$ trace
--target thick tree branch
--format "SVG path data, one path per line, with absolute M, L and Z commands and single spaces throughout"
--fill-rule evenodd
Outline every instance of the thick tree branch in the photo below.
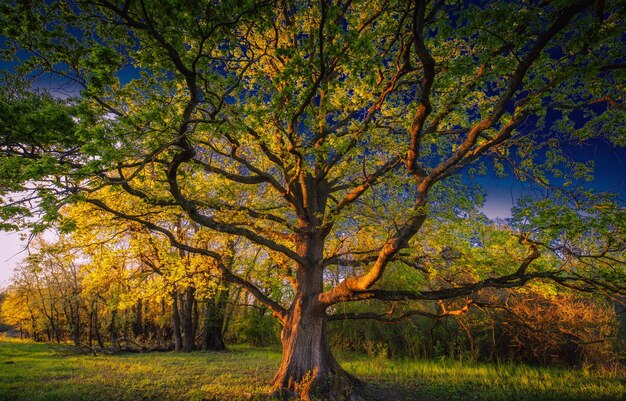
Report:
M 424 0 L 419 0 L 416 4 L 413 16 L 413 39 L 416 53 L 422 65 L 424 75 L 421 82 L 421 89 L 419 97 L 419 102 L 410 130 L 410 142 L 406 164 L 407 170 L 413 175 L 416 171 L 417 163 L 419 156 L 419 149 L 424 126 L 425 122 L 432 110 L 430 100 L 430 96 L 435 76 L 435 61 L 429 52 L 425 44 L 424 37 L 425 12 L 428 1 Z
M 419 198 L 413 210 L 413 214 L 397 232 L 395 236 L 385 242 L 379 252 L 375 262 L 368 272 L 358 277 L 351 277 L 345 280 L 336 287 L 319 295 L 320 302 L 330 305 L 348 297 L 356 291 L 363 291 L 369 288 L 377 281 L 381 278 L 387 265 L 402 248 L 406 247 L 409 239 L 417 232 L 424 222 L 426 218 L 425 210 L 426 202 L 426 198 Z
M 410 317 L 417 316 L 427 317 L 433 319 L 440 319 L 451 316 L 458 316 L 466 313 L 475 302 L 474 300 L 468 299 L 465 306 L 463 308 L 455 310 L 446 310 L 444 305 L 440 301 L 440 306 L 442 310 L 440 313 L 433 313 L 420 310 L 410 310 L 402 312 L 400 315 L 393 316 L 393 308 L 387 313 L 381 314 L 372 312 L 352 313 L 342 313 L 332 314 L 327 316 L 327 321 L 350 320 L 375 320 L 382 323 L 389 324 L 394 324 L 399 323 Z
M 561 270 L 527 273 L 528 266 L 541 256 L 536 245 L 530 242 L 524 236 L 520 238 L 520 243 L 529 245 L 529 253 L 522 261 L 520 265 L 514 273 L 494 278 L 489 278 L 473 283 L 450 288 L 445 288 L 429 291 L 403 291 L 369 290 L 365 287 L 358 288 L 360 278 L 350 278 L 341 283 L 335 288 L 320 295 L 320 300 L 328 305 L 340 302 L 346 302 L 370 299 L 376 299 L 390 301 L 415 300 L 435 300 L 446 299 L 464 296 L 468 296 L 481 289 L 490 287 L 503 288 L 518 287 L 535 278 L 549 278 L 558 276 Z

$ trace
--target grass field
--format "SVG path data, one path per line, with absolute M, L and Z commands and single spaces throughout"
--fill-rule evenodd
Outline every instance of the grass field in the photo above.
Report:
M 272 350 L 237 347 L 227 353 L 195 353 L 187 354 L 163 353 L 98 356 L 74 355 L 63 347 L 0 339 L 0 401 L 72 401 L 76 400 L 95 401 L 145 401 L 149 400 L 198 401 L 263 400 L 270 389 L 268 384 L 279 362 L 280 354 Z M 354 355 L 340 355 L 340 360 L 345 368 L 368 383 L 368 390 L 382 400 L 559 400 L 626 400 L 626 378 L 615 375 L 604 375 L 576 370 L 542 369 L 520 365 L 495 365 L 448 361 L 398 361 Z

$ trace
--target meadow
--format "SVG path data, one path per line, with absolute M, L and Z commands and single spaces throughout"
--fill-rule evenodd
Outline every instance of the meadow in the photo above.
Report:
M 0 401 L 97 401 L 111 400 L 126 401 L 169 400 L 183 401 L 270 400 L 268 384 L 280 361 L 280 354 L 277 350 L 242 347 L 234 347 L 227 353 L 162 353 L 103 355 L 79 355 L 72 352 L 72 347 L 2 339 L 0 343 Z M 397 360 L 339 353 L 340 362 L 349 371 L 365 381 L 374 399 L 432 401 L 449 400 L 626 400 L 626 378 L 616 373 L 534 367 L 509 364 L 486 364 L 445 359 L 434 361 Z

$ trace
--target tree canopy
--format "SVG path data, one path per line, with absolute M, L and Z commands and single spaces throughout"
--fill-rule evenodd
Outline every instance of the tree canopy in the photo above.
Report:
M 565 151 L 568 143 L 603 139 L 613 146 L 624 146 L 624 5 L 616 1 L 491 2 L 403 1 L 166 2 L 149 0 L 5 2 L 0 19 L 6 70 L 0 103 L 0 182 L 3 228 L 29 227 L 39 231 L 54 223 L 69 231 L 75 224 L 60 212 L 62 205 L 85 201 L 112 215 L 162 235 L 181 251 L 203 256 L 220 270 L 223 280 L 242 286 L 273 312 L 282 324 L 283 362 L 274 382 L 277 390 L 334 396 L 354 382 L 332 357 L 325 336 L 326 321 L 339 318 L 337 304 L 367 300 L 399 301 L 467 298 L 466 307 L 479 302 L 481 288 L 521 286 L 537 278 L 584 290 L 614 295 L 624 291 L 624 205 L 614 196 L 582 189 L 581 182 L 593 176 L 593 166 L 570 159 Z M 512 237 L 506 258 L 457 256 L 457 248 L 477 246 L 475 222 L 484 194 L 477 178 L 491 170 L 547 190 L 548 195 L 520 199 L 509 228 Z M 217 235 L 262 248 L 268 267 L 294 286 L 290 299 L 275 299 L 226 261 Z M 481 276 L 465 276 L 425 288 L 419 278 L 430 275 L 424 259 L 439 252 L 449 265 L 483 263 L 493 267 Z M 396 264 L 410 267 L 414 287 L 385 288 L 384 273 Z M 428 244 L 434 226 L 450 224 L 447 249 L 436 249 Z M 180 222 L 209 240 L 199 242 L 180 235 L 168 215 L 180 216 Z M 340 279 L 330 285 L 330 273 Z

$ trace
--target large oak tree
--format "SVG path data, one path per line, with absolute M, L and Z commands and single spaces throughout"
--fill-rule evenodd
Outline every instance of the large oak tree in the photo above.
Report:
M 624 144 L 623 117 L 623 5 L 616 1 L 488 2 L 406 1 L 256 1 L 192 2 L 137 0 L 7 2 L 2 7 L 3 52 L 13 61 L 6 76 L 0 116 L 5 228 L 31 224 L 40 229 L 56 217 L 60 203 L 83 200 L 163 235 L 177 248 L 206 256 L 221 269 L 224 279 L 244 287 L 282 322 L 283 358 L 274 383 L 278 391 L 292 391 L 305 398 L 318 394 L 331 399 L 349 391 L 354 381 L 332 357 L 325 332 L 328 320 L 379 316 L 336 314 L 338 304 L 376 299 L 385 301 L 432 300 L 467 297 L 467 308 L 482 287 L 518 287 L 532 279 L 548 279 L 585 290 L 598 288 L 610 294 L 623 290 L 624 211 L 611 197 L 567 190 L 569 184 L 590 175 L 589 166 L 569 160 L 561 147 L 564 142 L 606 137 L 614 145 Z M 419 267 L 420 231 L 426 221 L 461 215 L 481 201 L 471 177 L 491 168 L 560 193 L 549 202 L 550 213 L 540 215 L 533 206 L 520 207 L 518 264 L 495 269 L 492 276 L 430 288 L 385 289 L 378 285 L 390 263 L 406 263 Z M 293 284 L 293 297 L 279 301 L 226 265 L 218 251 L 183 242 L 150 213 L 120 210 L 98 191 L 124 191 L 146 206 L 183 212 L 189 223 L 263 247 L 272 265 Z M 342 276 L 338 285 L 325 286 L 325 272 L 332 270 Z M 560 262 L 535 266 L 535 261 L 549 251 Z M 614 266 L 611 275 L 597 267 L 607 260 Z M 43 220 L 33 220 L 35 207 L 44 212 Z M 34 89 L 48 86 L 48 95 Z

